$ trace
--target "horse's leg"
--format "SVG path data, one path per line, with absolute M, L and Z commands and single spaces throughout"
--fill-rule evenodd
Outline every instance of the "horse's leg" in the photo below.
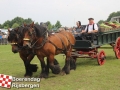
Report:
M 36 64 L 29 64 L 28 68 L 29 68 L 30 71 L 35 72 L 36 72 L 38 68 Z M 27 60 L 31 62 L 31 61 L 34 57 L 35 55 L 34 54 L 30 54 L 27 58 Z
M 70 57 L 70 70 L 75 70 L 76 68 L 76 59 L 75 59 L 72 57 Z
M 57 61 L 54 61 L 54 55 L 50 55 L 48 58 L 49 62 L 49 66 L 52 71 L 52 73 L 57 74 L 59 74 L 61 70 L 59 65 Z
M 62 74 L 66 73 L 67 74 L 71 73 L 70 72 L 70 58 L 72 49 L 71 49 L 65 53 L 66 57 L 65 64 L 62 70 Z
M 28 67 L 29 67 L 30 63 L 31 62 L 27 60 L 27 56 L 26 56 L 21 53 L 20 52 L 20 56 L 24 63 L 26 72 L 24 76 L 26 77 L 27 76 L 32 76 L 32 71 L 30 71 Z
M 58 61 L 55 59 L 54 60 L 54 65 L 59 65 Z
M 42 78 L 47 78 L 49 73 L 49 66 L 46 66 L 44 59 L 44 57 L 41 57 L 37 55 L 37 56 L 41 63 L 41 70 L 42 70 L 39 77 Z
M 47 57 L 47 61 L 46 72 L 49 73 L 49 67 L 50 67 L 49 63 L 49 59 Z M 55 59 L 54 60 L 54 65 L 59 65 L 58 61 Z

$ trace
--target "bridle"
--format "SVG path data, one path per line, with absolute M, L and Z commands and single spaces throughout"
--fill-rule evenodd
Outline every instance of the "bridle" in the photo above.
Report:
M 37 38 L 36 33 L 34 29 L 35 28 L 32 28 L 32 32 L 29 31 L 28 34 L 29 32 L 30 39 L 28 38 L 23 38 L 24 41 L 30 41 L 31 47 L 31 48 L 36 49 L 42 48 L 45 43 L 46 43 L 48 36 L 48 30 L 45 31 L 42 35 L 42 36 L 46 33 L 45 37 L 42 41 L 42 43 L 38 46 L 34 45 L 39 41 L 40 38 L 39 38 L 35 41 L 34 42 L 33 38 Z
M 17 41 L 9 44 L 18 46 L 19 50 L 23 49 L 24 47 L 21 45 L 17 42 Z M 22 39 L 22 35 L 21 34 L 14 31 L 16 36 L 16 39 L 19 40 L 21 39 L 22 41 L 21 37 Z
M 31 44 L 33 42 L 32 38 L 35 38 L 33 36 L 37 37 L 36 36 L 36 33 L 34 29 L 35 28 L 32 28 L 32 32 L 29 31 L 28 34 L 29 32 L 30 39 L 28 38 L 23 38 L 24 41 L 30 41 Z

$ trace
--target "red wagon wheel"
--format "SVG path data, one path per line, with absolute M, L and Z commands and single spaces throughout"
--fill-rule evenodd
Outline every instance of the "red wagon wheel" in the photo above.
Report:
M 106 56 L 104 51 L 102 49 L 97 55 L 98 66 L 99 65 L 103 65 L 105 62 L 105 58 Z
M 114 49 L 115 53 L 117 59 L 120 59 L 120 37 L 118 37 L 116 41 Z

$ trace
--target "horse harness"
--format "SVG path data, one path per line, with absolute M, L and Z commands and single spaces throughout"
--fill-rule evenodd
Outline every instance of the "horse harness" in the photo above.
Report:
M 45 37 L 42 41 L 42 43 L 38 46 L 34 45 L 40 40 L 38 38 L 32 45 L 33 50 L 34 49 L 38 49 L 42 48 L 45 44 L 47 42 L 48 42 L 55 46 L 57 50 L 62 50 L 63 52 L 67 52 L 67 48 L 62 39 L 59 35 L 56 35 L 60 40 L 64 48 L 65 49 L 60 48 L 53 43 L 52 41 L 48 40 L 48 30 L 46 30 L 43 34 L 47 33 L 46 34 Z M 63 33 L 62 34 L 67 38 L 68 42 L 72 45 L 70 46 L 73 46 L 70 41 L 68 37 Z
M 65 49 L 62 49 L 56 46 L 53 42 L 49 40 L 49 44 L 50 43 L 55 46 L 57 50 L 61 50 L 66 53 L 68 51 L 67 48 L 64 43 L 62 39 L 59 35 L 56 35 L 60 40 L 61 41 L 64 48 Z M 72 45 L 69 46 L 73 46 L 70 41 L 68 37 L 63 33 L 62 34 L 67 38 L 68 42 Z

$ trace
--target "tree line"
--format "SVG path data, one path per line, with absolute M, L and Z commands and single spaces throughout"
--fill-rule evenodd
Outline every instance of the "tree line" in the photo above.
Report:
M 0 24 L 0 28 L 2 29 L 15 28 L 20 26 L 24 24 L 24 23 L 29 24 L 33 22 L 33 20 L 31 18 L 25 19 L 21 17 L 15 17 L 14 19 L 5 21 L 3 24 Z M 50 24 L 52 23 L 50 21 L 46 21 L 48 22 L 44 22 L 47 23 L 48 26 L 48 30 L 51 30 L 53 28 L 60 28 L 62 26 L 60 22 L 61 21 L 57 21 L 54 26 L 54 24 Z M 38 22 L 34 22 L 36 24 L 40 24 Z
M 110 13 L 110 14 L 106 20 L 99 20 L 98 23 L 100 24 L 105 22 L 109 22 L 110 21 L 112 17 L 120 16 L 120 11 L 116 11 L 118 12 L 114 12 Z

